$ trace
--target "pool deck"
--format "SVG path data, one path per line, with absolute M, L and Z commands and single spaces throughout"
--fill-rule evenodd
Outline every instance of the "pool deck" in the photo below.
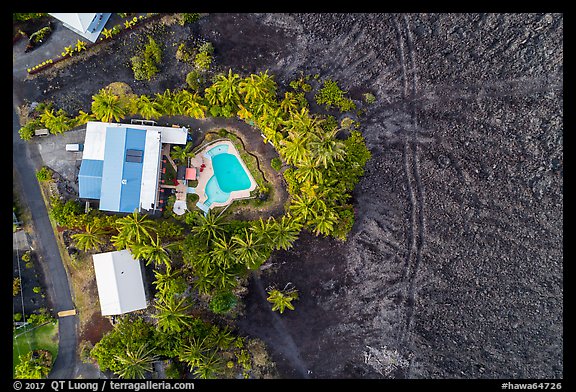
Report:
M 214 174 L 211 157 L 205 156 L 206 152 L 219 145 L 228 145 L 228 153 L 236 156 L 241 165 L 247 174 L 251 182 L 250 189 L 235 191 L 231 192 L 228 200 L 222 203 L 213 201 L 209 208 L 226 206 L 230 204 L 236 199 L 241 199 L 250 197 L 251 191 L 255 189 L 257 185 L 255 181 L 233 143 L 227 140 L 223 140 L 207 146 L 197 153 L 195 157 L 190 160 L 190 165 L 198 169 L 198 177 L 197 175 L 198 184 L 195 188 L 195 192 L 199 197 L 198 204 L 204 204 L 208 198 L 205 192 L 205 188 L 207 183 Z M 199 169 L 203 163 L 205 166 L 201 173 Z

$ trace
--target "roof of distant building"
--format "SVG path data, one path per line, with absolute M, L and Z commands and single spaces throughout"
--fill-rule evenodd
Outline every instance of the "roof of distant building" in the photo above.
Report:
M 111 13 L 50 13 L 50 15 L 59 20 L 68 28 L 76 33 L 92 42 L 96 42 L 97 39 L 111 15 Z
M 96 254 L 92 255 L 102 315 L 118 315 L 146 308 L 147 306 L 141 269 L 140 262 L 134 259 L 129 250 L 123 250 Z

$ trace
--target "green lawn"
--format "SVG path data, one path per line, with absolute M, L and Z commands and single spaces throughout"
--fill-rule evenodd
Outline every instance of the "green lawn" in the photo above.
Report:
M 27 327 L 22 328 L 15 332 L 14 336 L 19 335 L 13 338 L 13 375 L 14 373 L 14 368 L 19 362 L 19 356 L 24 354 L 31 350 L 40 349 L 44 349 L 50 351 L 55 359 L 58 352 L 58 321 L 55 321 L 34 329 Z M 23 333 L 26 329 L 29 332 Z

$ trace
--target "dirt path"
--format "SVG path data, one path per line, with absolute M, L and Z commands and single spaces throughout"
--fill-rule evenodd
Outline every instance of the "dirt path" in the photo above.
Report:
M 406 306 L 402 310 L 405 314 L 405 321 L 399 331 L 400 341 L 407 345 L 407 350 L 412 350 L 412 324 L 417 290 L 415 285 L 422 258 L 425 236 L 424 191 L 420 175 L 418 130 L 418 121 L 415 103 L 418 95 L 418 88 L 416 64 L 414 60 L 415 55 L 409 21 L 406 15 L 393 17 L 393 20 L 398 38 L 399 63 L 401 64 L 403 85 L 402 94 L 406 112 L 410 113 L 411 133 L 404 141 L 403 150 L 404 171 L 407 182 L 408 197 L 410 201 L 410 225 L 407 255 L 403 270 L 402 279 L 406 287 L 404 294 Z M 406 372 L 407 377 L 411 376 L 409 367 Z

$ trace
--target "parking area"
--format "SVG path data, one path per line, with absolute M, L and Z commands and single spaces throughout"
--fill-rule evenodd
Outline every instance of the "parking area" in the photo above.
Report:
M 64 190 L 71 195 L 78 195 L 78 174 L 82 158 L 82 152 L 67 151 L 66 144 L 83 144 L 85 137 L 85 127 L 74 130 L 68 131 L 60 135 L 51 135 L 44 137 L 36 137 L 33 143 L 37 146 L 38 152 L 44 164 L 58 174 L 58 178 L 64 187 Z

